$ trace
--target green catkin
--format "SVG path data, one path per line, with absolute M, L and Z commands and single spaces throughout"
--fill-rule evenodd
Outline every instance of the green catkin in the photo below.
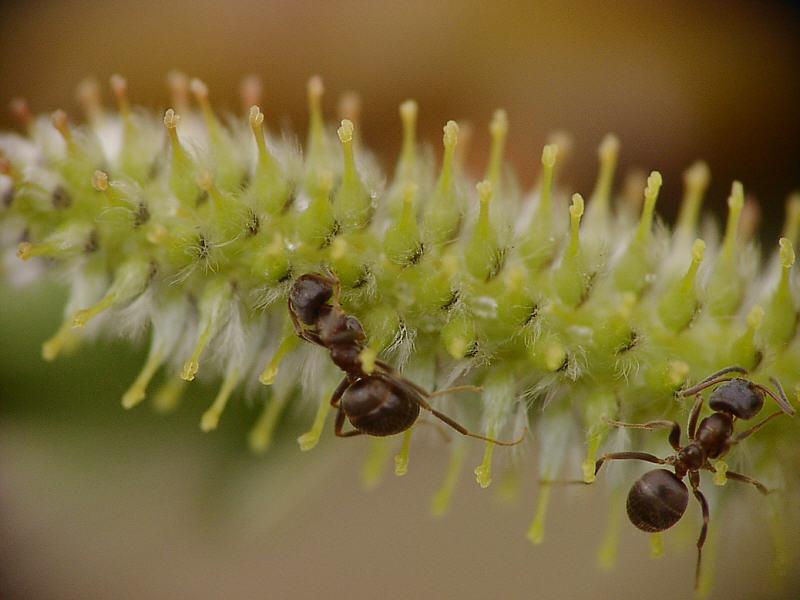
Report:
M 225 426 L 224 409 L 249 382 L 261 381 L 266 399 L 247 440 L 255 453 L 269 449 L 289 404 L 302 401 L 318 409 L 308 432 L 297 438 L 302 451 L 315 447 L 329 423 L 330 396 L 338 380 L 326 354 L 297 338 L 285 305 L 292 280 L 303 273 L 322 272 L 338 277 L 342 308 L 359 319 L 368 338 L 361 365 L 370 373 L 382 359 L 401 371 L 408 365 L 428 375 L 424 385 L 476 384 L 485 388 L 457 414 L 468 429 L 505 440 L 531 426 L 542 438 L 540 473 L 546 479 L 594 479 L 593 462 L 609 448 L 610 420 L 685 419 L 689 403 L 675 400 L 677 391 L 726 366 L 743 365 L 759 384 L 778 377 L 796 405 L 800 390 L 800 350 L 794 248 L 800 235 L 800 195 L 790 196 L 779 250 L 764 268 L 756 268 L 750 248 L 758 210 L 745 207 L 743 186 L 734 182 L 723 240 L 704 226 L 705 242 L 697 240 L 702 202 L 711 177 L 702 161 L 685 171 L 683 202 L 674 232 L 653 226 L 662 176 L 626 176 L 621 192 L 613 187 L 620 142 L 610 134 L 599 145 L 599 175 L 585 208 L 581 195 L 567 196 L 554 184 L 562 170 L 568 144 L 563 140 L 543 147 L 541 180 L 530 209 L 518 200 L 503 154 L 509 127 L 505 111 L 496 111 L 490 126 L 492 145 L 484 180 L 475 187 L 462 167 L 465 130 L 449 120 L 444 128 L 444 154 L 439 175 L 416 138 L 418 106 L 412 99 L 399 106 L 404 138 L 393 178 L 387 182 L 357 138 L 358 105 L 343 100 L 338 138 L 324 126 L 321 79 L 313 77 L 308 86 L 310 120 L 304 152 L 267 134 L 257 87 L 243 87 L 245 113 L 236 124 L 215 115 L 203 82 L 171 74 L 172 107 L 161 117 L 131 107 L 126 80 L 116 75 L 110 80 L 118 112 L 102 107 L 96 83 L 83 84 L 80 97 L 87 123 L 72 126 L 63 110 L 37 121 L 20 101 L 14 107 L 25 133 L 0 135 L 0 240 L 16 239 L 19 262 L 0 262 L 3 276 L 13 277 L 36 262 L 71 285 L 64 321 L 41 350 L 46 361 L 77 348 L 88 331 L 111 330 L 121 315 L 150 326 L 150 350 L 142 368 L 121 399 L 125 409 L 140 405 L 147 397 L 159 413 L 173 411 L 197 374 L 222 380 L 217 395 L 200 420 L 204 431 Z M 800 483 L 800 474 L 790 460 L 777 464 L 770 457 L 797 450 L 793 426 L 767 426 L 743 442 L 794 491 Z M 619 466 L 609 466 L 596 483 L 611 486 L 612 511 L 599 560 L 606 567 L 614 562 L 626 482 L 613 476 Z M 434 514 L 444 514 L 451 503 L 472 439 L 455 439 L 443 481 L 430 506 Z M 391 455 L 392 441 L 376 440 L 361 477 L 368 488 L 377 483 Z M 489 442 L 475 473 L 481 486 L 492 481 L 492 463 L 508 451 Z M 544 485 L 528 535 L 540 543 L 552 485 Z M 309 355 L 326 362 L 301 395 L 297 364 Z M 403 435 L 395 472 L 405 473 L 416 436 Z M 528 475 L 513 461 L 506 471 L 515 482 Z M 571 460 L 576 439 L 584 439 L 582 464 Z M 717 463 L 717 481 L 723 484 L 725 464 Z M 721 492 L 733 498 L 737 486 L 729 485 Z

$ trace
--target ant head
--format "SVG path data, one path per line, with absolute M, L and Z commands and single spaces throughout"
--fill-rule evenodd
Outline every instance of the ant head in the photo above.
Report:
M 664 469 L 656 469 L 646 473 L 634 483 L 630 490 L 627 500 L 627 513 L 631 522 L 639 529 L 646 532 L 656 532 L 663 531 L 671 527 L 680 520 L 687 507 L 689 494 L 686 485 L 673 473 Z
M 764 404 L 764 394 L 760 388 L 748 380 L 740 378 L 735 378 L 716 388 L 709 398 L 709 405 L 712 410 L 728 413 L 738 418 L 746 420 L 750 419 L 760 412 Z
M 312 326 L 316 324 L 325 305 L 334 295 L 334 282 L 320 275 L 314 274 L 304 274 L 297 279 L 293 285 L 289 297 L 289 308 L 296 315 L 298 319 L 306 325 Z

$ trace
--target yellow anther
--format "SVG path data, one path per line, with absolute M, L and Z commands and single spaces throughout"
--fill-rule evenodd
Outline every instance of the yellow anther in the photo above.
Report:
M 264 121 L 264 115 L 261 111 L 257 105 L 252 105 L 249 110 L 249 121 L 251 128 L 255 131 L 260 132 Z
M 485 489 L 489 487 L 492 481 L 492 460 L 495 444 L 491 442 L 486 442 L 483 459 L 480 465 L 474 469 L 474 473 L 476 476 L 476 480 L 480 487 Z M 493 437 L 494 433 L 494 429 L 491 427 L 487 433 L 487 437 Z
M 786 236 L 779 239 L 780 251 L 780 259 L 783 269 L 790 269 L 793 265 L 795 261 L 795 254 L 792 242 Z
M 732 189 L 728 202 L 729 212 L 723 244 L 722 255 L 725 260 L 732 260 L 737 241 L 739 227 L 739 223 L 744 203 L 744 191 L 741 182 L 733 182 Z
M 685 239 L 695 235 L 700 210 L 704 195 L 710 180 L 710 172 L 706 162 L 698 161 L 685 171 L 683 176 L 684 186 L 684 193 L 679 214 L 676 232 Z
M 367 347 L 360 352 L 358 356 L 363 371 L 368 374 L 371 374 L 375 369 L 377 357 L 377 353 L 374 349 Z
M 70 143 L 73 139 L 72 134 L 67 115 L 64 111 L 59 109 L 52 113 L 51 118 L 52 125 L 58 130 L 66 142 Z
M 676 388 L 682 385 L 686 380 L 690 371 L 690 366 L 686 362 L 677 360 L 668 361 L 667 370 L 667 381 L 670 386 Z
M 124 394 L 121 401 L 123 408 L 130 409 L 137 405 L 145 398 L 147 387 L 163 362 L 163 357 L 162 353 L 156 350 L 152 350 L 149 355 L 141 371 L 131 386 Z
M 544 526 L 547 509 L 549 502 L 551 490 L 551 485 L 543 482 L 539 487 L 539 493 L 537 503 L 537 508 L 535 516 L 529 528 L 526 536 L 533 544 L 538 545 L 544 540 Z
M 401 450 L 394 458 L 395 465 L 394 470 L 396 476 L 403 476 L 407 474 L 409 461 L 410 446 L 413 429 L 412 427 L 404 432 Z
M 567 357 L 566 351 L 560 343 L 555 341 L 550 341 L 544 349 L 544 365 L 547 370 L 553 372 L 557 371 L 563 367 Z
M 451 120 L 446 123 L 443 129 L 444 133 L 443 138 L 443 142 L 446 150 L 453 150 L 457 144 L 459 129 L 458 125 L 455 121 Z
M 722 486 L 726 485 L 727 481 L 727 472 L 729 468 L 728 464 L 723 460 L 718 460 L 713 465 L 715 470 L 713 478 L 713 483 L 718 486 Z
M 659 192 L 662 185 L 662 175 L 657 171 L 652 171 L 648 178 L 644 194 L 645 199 L 637 234 L 637 239 L 640 243 L 644 243 L 650 238 L 655 207 Z
M 92 182 L 93 187 L 98 191 L 104 192 L 108 190 L 109 182 L 107 173 L 100 170 L 96 170 L 93 175 Z
M 167 129 L 171 131 L 176 129 L 180 121 L 180 116 L 171 108 L 166 110 L 164 118 L 164 124 Z
M 238 370 L 234 369 L 226 376 L 220 389 L 212 404 L 203 414 L 201 418 L 200 427 L 202 431 L 207 432 L 211 431 L 217 428 L 221 416 L 233 391 L 239 382 Z
M 343 144 L 348 144 L 352 143 L 353 139 L 354 127 L 353 122 L 347 119 L 341 120 L 341 125 L 337 131 L 338 136 L 340 140 Z
M 57 332 L 49 339 L 42 344 L 42 356 L 44 360 L 50 362 L 54 360 L 66 349 L 68 349 L 76 344 L 78 340 L 74 333 L 71 320 L 66 320 L 59 328 Z
M 693 264 L 697 264 L 701 263 L 704 257 L 706 246 L 705 242 L 700 239 L 696 239 L 692 246 L 692 256 Z
M 33 244 L 29 242 L 19 242 L 17 249 L 17 257 L 24 261 L 26 261 L 35 256 L 35 248 Z
M 403 134 L 403 141 L 401 153 L 400 171 L 399 175 L 406 181 L 413 180 L 415 176 L 416 158 L 416 133 L 418 109 L 417 101 L 412 100 L 406 100 L 399 106 L 399 111 L 402 122 Z
M 278 373 L 280 364 L 287 354 L 293 350 L 298 346 L 300 338 L 293 332 L 286 335 L 277 350 L 275 354 L 265 367 L 259 377 L 259 381 L 264 385 L 269 385 L 273 384 Z
M 651 558 L 656 559 L 663 558 L 664 554 L 665 554 L 663 536 L 660 532 L 657 532 L 650 535 L 650 554 Z
M 553 168 L 555 165 L 556 159 L 558 152 L 558 147 L 554 144 L 549 144 L 544 146 L 542 153 L 541 160 L 542 165 L 546 168 Z
M 325 425 L 326 418 L 330 408 L 330 403 L 327 397 L 323 397 L 320 401 L 311 429 L 297 438 L 298 443 L 301 451 L 308 451 L 314 448 L 318 443 Z
M 77 329 L 83 328 L 89 321 L 101 313 L 113 306 L 116 300 L 116 294 L 112 293 L 108 293 L 99 301 L 94 305 L 88 308 L 77 311 L 74 316 L 72 326 Z

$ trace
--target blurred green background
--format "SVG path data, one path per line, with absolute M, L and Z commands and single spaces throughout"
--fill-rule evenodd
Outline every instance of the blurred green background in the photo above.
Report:
M 698 518 L 693 506 L 681 526 L 666 537 L 667 557 L 655 562 L 648 557 L 648 538 L 623 522 L 618 566 L 608 574 L 594 566 L 610 506 L 601 488 L 555 491 L 544 546 L 533 547 L 523 536 L 535 509 L 535 468 L 531 459 L 517 503 L 499 503 L 496 489 L 480 490 L 465 469 L 450 513 L 444 519 L 429 518 L 429 500 L 444 474 L 449 448 L 434 438 L 413 448 L 409 475 L 397 479 L 389 470 L 377 490 L 363 492 L 358 475 L 369 441 L 325 439 L 311 454 L 300 454 L 293 439 L 307 427 L 312 415 L 293 406 L 269 455 L 252 457 L 244 437 L 258 410 L 246 401 L 233 402 L 216 433 L 203 435 L 196 424 L 212 390 L 194 385 L 177 414 L 162 418 L 144 406 L 127 413 L 118 400 L 145 358 L 140 346 L 104 340 L 49 365 L 40 359 L 40 344 L 58 327 L 65 293 L 52 282 L 17 290 L 0 281 L 0 598 L 374 598 L 487 598 L 672 598 L 690 596 Z M 134 102 L 165 107 L 164 73 L 177 67 L 208 81 L 216 105 L 238 110 L 237 82 L 247 72 L 264 77 L 267 120 L 305 132 L 305 79 L 320 72 L 327 84 L 326 109 L 332 118 L 339 92 L 354 88 L 363 95 L 363 137 L 389 167 L 401 141 L 396 105 L 408 96 L 420 101 L 422 136 L 437 143 L 445 119 L 470 120 L 476 128 L 469 164 L 480 174 L 489 144 L 486 123 L 495 107 L 506 107 L 510 117 L 509 158 L 528 185 L 535 180 L 541 147 L 550 132 L 563 128 L 575 137 L 574 157 L 561 176 L 580 192 L 592 189 L 596 144 L 608 130 L 623 140 L 622 167 L 660 168 L 666 175 L 661 212 L 673 216 L 680 193 L 680 172 L 698 156 L 709 160 L 714 178 L 708 205 L 719 210 L 735 176 L 762 201 L 768 234 L 779 229 L 784 197 L 799 184 L 800 20 L 784 3 L 617 3 L 506 3 L 489 8 L 477 3 L 175 2 L 82 1 L 0 4 L 0 102 L 24 94 L 37 112 L 63 107 L 78 115 L 73 86 L 85 76 L 126 75 Z M 795 598 L 799 577 L 777 592 L 768 574 L 771 555 L 762 500 L 744 491 L 723 490 L 736 496 L 725 513 L 711 515 L 719 537 L 715 598 Z M 467 466 L 480 462 L 481 445 L 470 445 Z

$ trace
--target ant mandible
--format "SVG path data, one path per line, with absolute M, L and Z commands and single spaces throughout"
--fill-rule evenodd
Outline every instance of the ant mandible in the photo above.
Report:
M 303 274 L 294 283 L 288 297 L 288 310 L 297 335 L 307 341 L 326 348 L 336 366 L 345 372 L 345 376 L 333 393 L 329 403 L 338 409 L 335 425 L 335 434 L 340 437 L 350 437 L 365 434 L 375 436 L 389 436 L 406 431 L 416 422 L 421 408 L 426 410 L 461 434 L 504 446 L 511 446 L 520 443 L 524 436 L 512 442 L 500 441 L 470 431 L 446 415 L 434 409 L 427 401 L 431 398 L 453 392 L 480 389 L 473 386 L 459 386 L 431 393 L 403 377 L 382 360 L 374 360 L 374 369 L 368 372 L 362 362 L 362 353 L 365 349 L 366 335 L 359 320 L 342 309 L 339 303 L 340 286 L 337 279 L 319 274 Z M 355 429 L 343 432 L 345 416 Z
M 741 367 L 734 366 L 720 370 L 694 386 L 681 392 L 682 397 L 695 395 L 696 399 L 688 420 L 689 443 L 682 447 L 680 443 L 681 429 L 677 421 L 659 420 L 638 424 L 609 421 L 612 426 L 637 429 L 670 428 L 669 442 L 676 453 L 664 459 L 643 452 L 623 452 L 606 454 L 597 460 L 594 471 L 596 475 L 605 462 L 613 460 L 639 460 L 673 467 L 674 473 L 665 469 L 654 469 L 644 474 L 633 484 L 628 495 L 626 508 L 629 519 L 638 529 L 651 533 L 664 531 L 678 522 L 687 508 L 689 492 L 682 480 L 688 475 L 693 495 L 701 506 L 703 522 L 697 542 L 697 557 L 695 573 L 695 589 L 699 581 L 702 549 L 706 539 L 709 519 L 709 506 L 700 488 L 699 470 L 715 472 L 715 467 L 708 461 L 724 457 L 733 446 L 755 433 L 774 418 L 783 414 L 794 416 L 795 412 L 778 380 L 771 378 L 777 394 L 765 386 L 731 374 L 747 375 L 747 371 Z M 766 394 L 776 401 L 780 409 L 745 431 L 734 435 L 734 425 L 737 419 L 750 420 L 760 412 L 764 404 Z M 727 471 L 726 478 L 754 485 L 763 495 L 770 492 L 761 482 L 743 474 Z M 709 406 L 714 412 L 697 423 L 703 403 L 702 390 L 716 386 L 709 399 Z

